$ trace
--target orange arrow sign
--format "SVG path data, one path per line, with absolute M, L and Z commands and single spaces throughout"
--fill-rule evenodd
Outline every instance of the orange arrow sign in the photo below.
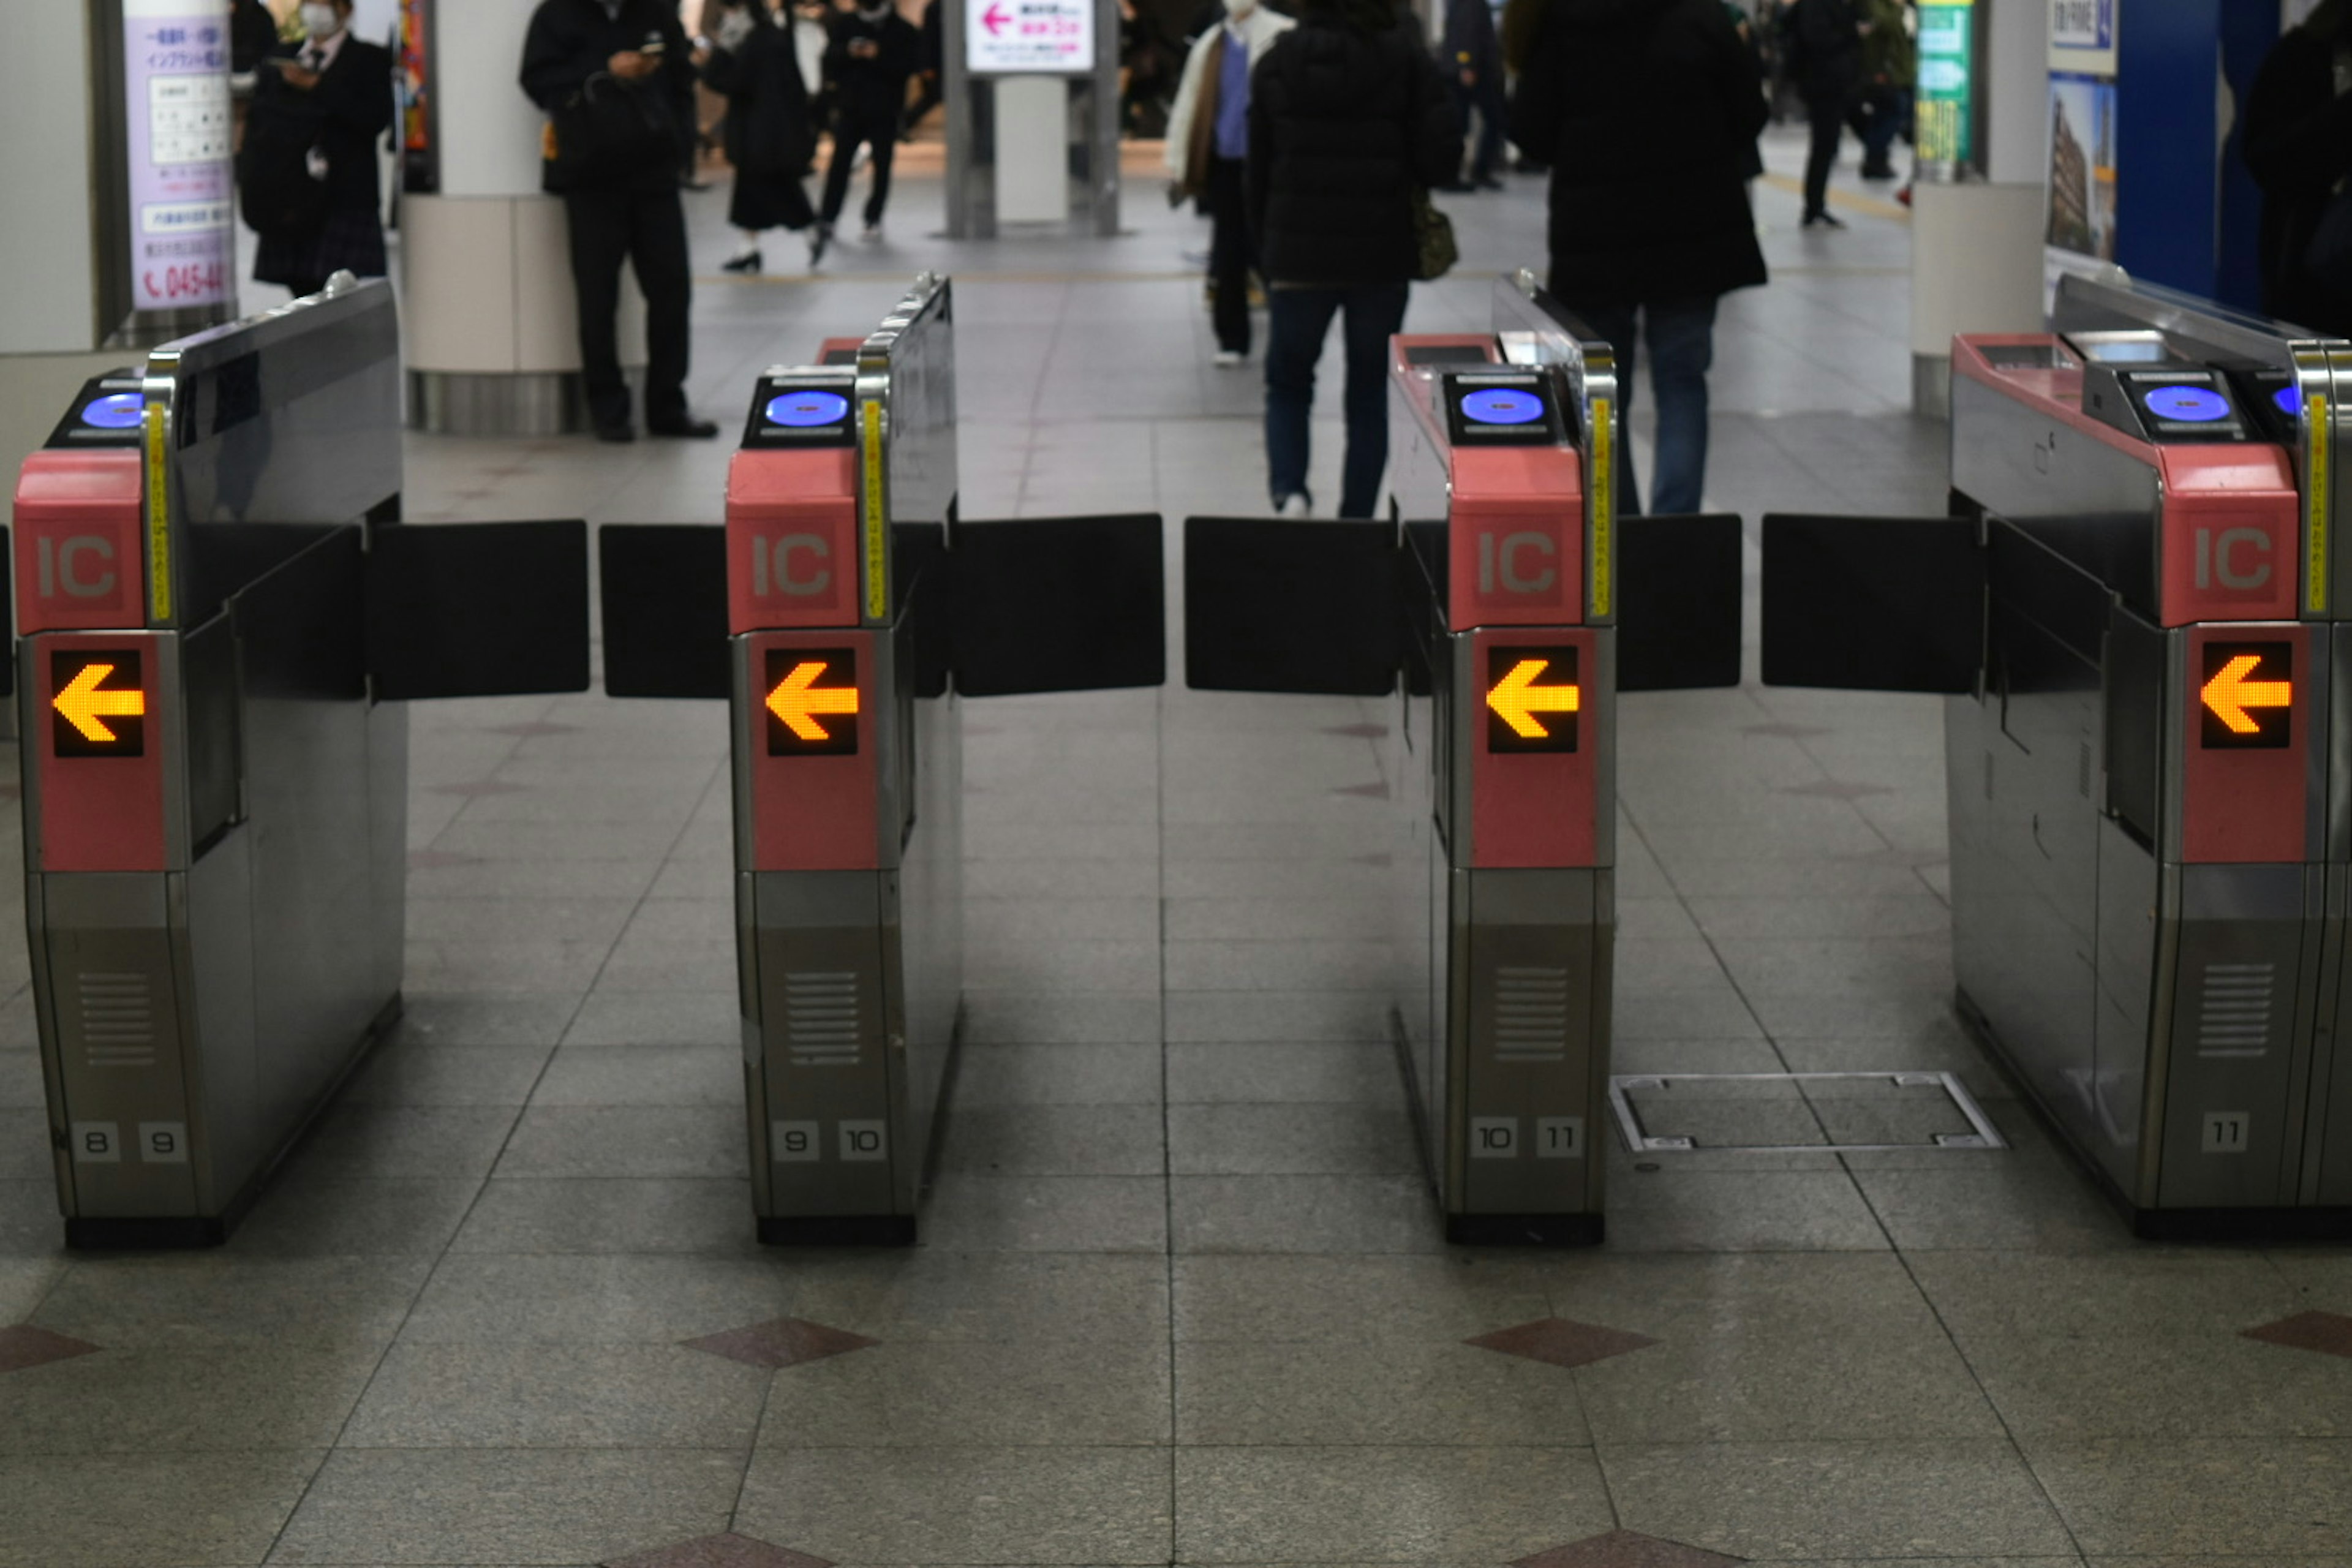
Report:
M 2250 708 L 2284 708 L 2292 706 L 2293 688 L 2290 681 L 2256 681 L 2246 679 L 2261 664 L 2260 655 L 2245 654 L 2232 658 L 2201 689 L 2202 702 L 2235 734 L 2249 735 L 2260 732 L 2260 722 L 2245 710 Z
M 1580 689 L 1576 684 L 1545 687 L 1534 684 L 1551 663 L 1546 658 L 1520 659 L 1487 694 L 1487 704 L 1521 739 L 1545 739 L 1552 732 L 1534 715 L 1539 712 L 1576 712 L 1580 705 Z
M 114 673 L 116 665 L 94 662 L 85 667 L 53 700 L 53 707 L 85 740 L 100 744 L 114 743 L 120 737 L 100 721 L 105 717 L 137 717 L 145 712 L 145 698 L 142 690 L 100 690 L 103 682 Z
M 822 659 L 800 661 L 769 694 L 765 705 L 800 741 L 814 743 L 830 740 L 828 732 L 814 717 L 822 714 L 854 715 L 859 711 L 859 694 L 856 687 L 817 688 L 814 684 L 829 666 Z

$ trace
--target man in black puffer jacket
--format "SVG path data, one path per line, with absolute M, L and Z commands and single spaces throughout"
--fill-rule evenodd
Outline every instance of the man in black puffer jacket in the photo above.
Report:
M 1389 339 L 1401 330 L 1419 253 L 1412 218 L 1414 190 L 1451 183 L 1460 167 L 1463 134 L 1450 89 L 1417 34 L 1384 0 L 1307 0 L 1297 26 L 1279 39 L 1253 72 L 1247 182 L 1250 226 L 1270 298 L 1265 418 L 1271 494 L 1278 515 L 1304 515 L 1307 510 L 1308 426 L 1317 361 L 1332 319 L 1345 313 L 1347 447 L 1339 516 L 1371 517 L 1387 453 L 1386 372 Z
M 1512 106 L 1511 138 L 1527 154 L 1553 167 L 1549 208 L 1551 292 L 1616 351 L 1622 404 L 1631 406 L 1637 328 L 1646 326 L 1658 411 L 1654 504 L 1661 512 L 1695 512 L 1701 505 L 1707 438 L 1707 372 L 1717 300 L 1727 292 L 1767 281 L 1744 180 L 1769 111 L 1755 63 L 1719 0 L 1551 0 Z M 1628 511 L 1639 509 L 1629 470 L 1621 470 L 1621 501 Z

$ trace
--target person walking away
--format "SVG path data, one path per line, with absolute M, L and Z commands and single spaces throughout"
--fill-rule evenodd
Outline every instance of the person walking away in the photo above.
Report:
M 1251 251 L 1245 194 L 1252 72 L 1280 37 L 1296 25 L 1254 0 L 1223 0 L 1220 24 L 1203 32 L 1190 47 L 1171 115 L 1164 157 L 1172 178 L 1171 201 L 1194 200 L 1213 223 L 1209 268 L 1219 367 L 1244 363 L 1252 343 L 1248 297 Z
M 1767 276 L 1744 182 L 1769 111 L 1755 62 L 1718 0 L 1555 0 L 1512 106 L 1512 140 L 1553 164 L 1549 218 L 1551 293 L 1615 352 L 1621 411 L 1633 406 L 1638 334 L 1647 338 L 1657 410 L 1654 503 L 1660 512 L 1695 513 L 1701 506 L 1707 442 L 1707 375 L 1718 298 L 1731 290 L 1763 284 Z M 1618 483 L 1624 512 L 1641 510 L 1629 460 L 1621 456 Z M 1801 0 L 1806 11 L 1826 0 Z
M 1402 327 L 1420 252 L 1414 220 L 1416 193 L 1444 184 L 1460 167 L 1463 137 L 1451 93 L 1417 27 L 1402 23 L 1387 0 L 1304 0 L 1297 26 L 1277 38 L 1253 74 L 1247 164 L 1247 210 L 1269 298 L 1265 425 L 1270 490 L 1277 516 L 1308 514 L 1309 419 L 1317 363 L 1333 318 L 1343 318 L 1347 443 L 1339 517 L 1372 517 L 1387 454 L 1386 379 L 1390 340 Z
M 889 192 L 891 170 L 908 82 L 919 65 L 920 39 L 915 28 L 898 15 L 892 0 L 878 0 L 877 4 L 836 11 L 830 19 L 825 69 L 835 93 L 833 152 L 824 187 L 824 203 L 812 246 L 812 266 L 823 258 L 845 205 L 858 148 L 870 149 L 871 187 L 864 210 L 865 239 L 878 241 Z
M 2303 23 L 2282 36 L 2261 65 L 2245 101 L 2242 146 L 2245 163 L 2263 195 L 2258 241 L 2263 312 L 2330 337 L 2352 332 L 2352 204 L 2347 183 L 2352 176 L 2352 0 L 2324 0 Z
M 630 394 L 619 363 L 616 324 L 622 263 L 632 261 L 647 306 L 646 430 L 656 437 L 713 438 L 718 426 L 690 415 L 685 394 L 690 351 L 691 271 L 678 175 L 678 142 L 690 132 L 676 120 L 678 80 L 695 72 L 677 6 L 663 0 L 540 0 L 526 36 L 520 81 L 526 93 L 551 116 L 542 181 L 565 202 L 588 407 L 598 438 L 616 442 L 634 439 Z
M 1441 0 L 1444 6 L 1443 49 L 1445 69 L 1454 92 L 1458 113 L 1466 126 L 1475 110 L 1479 127 L 1467 182 L 1448 182 L 1446 188 L 1458 191 L 1501 189 L 1496 172 L 1501 163 L 1507 114 L 1503 87 L 1502 54 L 1493 16 L 1486 0 Z
M 1837 156 L 1842 132 L 1858 93 L 1862 76 L 1862 48 L 1864 26 L 1853 0 L 1802 0 L 1791 7 L 1800 87 L 1809 115 L 1810 141 L 1804 182 L 1802 226 L 1845 227 L 1827 208 L 1827 184 Z
M 1908 29 L 1905 0 L 1864 0 L 1864 30 L 1861 50 L 1862 80 L 1857 109 L 1864 154 L 1861 174 L 1864 180 L 1893 180 L 1899 176 L 1890 159 L 1893 145 L 1903 131 L 1916 68 L 1916 45 Z
M 734 273 L 758 273 L 764 266 L 760 237 L 769 229 L 810 230 L 816 218 L 801 182 L 814 147 L 807 90 L 791 34 L 776 23 L 765 0 L 729 0 L 701 71 L 708 86 L 726 98 L 725 151 L 735 173 L 728 221 L 738 230 L 742 245 L 723 268 Z
M 389 50 L 351 36 L 352 0 L 308 0 L 299 12 L 306 37 L 299 45 L 280 44 L 260 63 L 238 168 L 246 213 L 259 236 L 254 275 L 257 281 L 283 284 L 299 298 L 318 292 L 338 269 L 362 277 L 383 277 L 388 272 L 377 143 L 390 126 L 394 112 L 393 57 Z

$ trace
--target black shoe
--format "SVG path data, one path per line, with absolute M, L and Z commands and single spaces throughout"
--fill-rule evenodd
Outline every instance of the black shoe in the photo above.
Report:
M 1824 210 L 1805 215 L 1801 221 L 1801 226 L 1809 228 L 1818 226 L 1843 231 L 1847 226 L 1842 220 Z
M 814 268 L 820 264 L 832 240 L 834 231 L 830 223 L 820 222 L 812 228 L 808 241 L 810 268 Z
M 1437 191 L 1445 194 L 1470 194 L 1475 187 L 1471 184 L 1461 180 L 1439 184 L 1433 188 Z
M 1475 177 L 1472 183 L 1475 189 L 1482 191 L 1498 191 L 1505 188 L 1502 182 L 1488 175 Z
M 692 439 L 710 439 L 719 435 L 719 427 L 715 423 L 686 415 L 674 419 L 648 422 L 647 428 L 650 435 L 660 437 Z
M 630 424 L 625 422 L 617 424 L 600 425 L 595 427 L 594 435 L 599 441 L 618 444 L 633 442 L 635 438 L 635 432 Z
M 743 274 L 758 274 L 763 269 L 763 258 L 759 250 L 755 249 L 739 256 L 722 264 L 722 270 L 730 273 Z
M 1861 177 L 1865 180 L 1877 181 L 1890 181 L 1898 177 L 1896 170 L 1890 164 L 1873 165 L 1864 163 L 1860 172 Z

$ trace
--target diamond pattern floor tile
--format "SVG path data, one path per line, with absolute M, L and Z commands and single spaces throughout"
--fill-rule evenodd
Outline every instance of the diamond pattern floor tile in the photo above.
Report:
M 1566 1319 L 1542 1319 L 1467 1340 L 1466 1344 L 1570 1368 L 1580 1366 L 1647 1347 L 1658 1342 L 1645 1336 Z
M 18 1371 L 98 1352 L 100 1346 L 29 1325 L 19 1324 L 0 1329 L 0 1374 Z
M 1619 1529 L 1515 1561 L 1508 1568 L 1732 1568 L 1747 1560 L 1721 1554 L 1633 1531 Z
M 2352 1316 L 2312 1310 L 2243 1331 L 2244 1337 L 2281 1346 L 2352 1358 Z
M 834 1568 L 830 1561 L 780 1547 L 731 1531 L 698 1538 L 605 1563 L 602 1568 Z
M 684 1346 L 773 1371 L 871 1347 L 881 1342 L 844 1331 L 795 1318 L 782 1318 L 685 1342 Z

